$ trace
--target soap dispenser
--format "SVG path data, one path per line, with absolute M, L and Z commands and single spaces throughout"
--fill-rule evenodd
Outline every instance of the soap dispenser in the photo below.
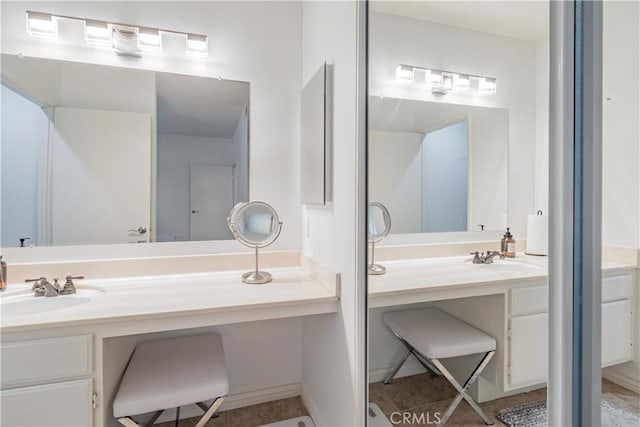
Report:
M 515 258 L 516 255 L 515 240 L 508 227 L 506 232 L 501 240 L 501 254 L 506 257 Z

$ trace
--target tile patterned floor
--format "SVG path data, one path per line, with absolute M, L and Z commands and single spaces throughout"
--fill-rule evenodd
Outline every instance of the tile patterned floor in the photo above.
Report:
M 370 401 L 376 403 L 389 418 L 393 412 L 406 412 L 417 415 L 409 417 L 407 423 L 400 422 L 396 425 L 405 427 L 430 425 L 425 421 L 437 422 L 435 414 L 444 412 L 455 393 L 454 389 L 440 376 L 434 377 L 427 373 L 394 379 L 390 384 L 374 383 L 369 385 Z M 496 426 L 504 426 L 495 416 L 502 409 L 516 405 L 546 399 L 546 389 L 539 389 L 533 391 L 487 402 L 480 405 L 487 415 L 494 421 Z M 467 403 L 463 400 L 447 422 L 446 426 L 486 427 L 484 423 Z M 634 393 L 604 379 L 602 393 L 615 393 L 639 397 Z M 393 421 L 402 421 L 401 416 L 395 415 Z M 411 424 L 411 418 L 419 423 Z
M 231 410 L 221 412 L 219 417 L 211 419 L 206 425 L 206 427 L 255 427 L 288 419 L 308 415 L 300 397 L 294 397 Z M 180 420 L 179 427 L 194 427 L 199 419 L 199 417 Z M 165 422 L 167 423 L 156 424 L 155 427 L 172 427 L 176 424 L 172 422 Z
M 434 421 L 436 412 L 443 413 L 451 400 L 455 395 L 455 390 L 440 376 L 433 377 L 428 373 L 395 379 L 388 385 L 377 383 L 370 384 L 370 401 L 376 403 L 389 418 L 393 412 L 404 412 L 415 413 L 419 418 L 421 413 L 424 420 Z M 220 416 L 209 421 L 206 427 L 253 427 L 297 417 L 308 415 L 299 396 L 222 412 Z M 505 426 L 495 418 L 499 410 L 519 404 L 546 399 L 546 388 L 533 391 L 480 404 L 486 414 L 496 422 L 496 426 Z M 463 400 L 447 423 L 447 426 L 484 427 L 486 426 L 469 405 Z M 639 397 L 634 393 L 604 379 L 602 392 Z M 180 420 L 179 427 L 194 427 L 198 417 Z M 395 424 L 404 427 L 419 425 L 424 427 L 428 423 L 411 424 L 410 422 Z M 174 422 L 156 424 L 156 427 L 174 427 Z

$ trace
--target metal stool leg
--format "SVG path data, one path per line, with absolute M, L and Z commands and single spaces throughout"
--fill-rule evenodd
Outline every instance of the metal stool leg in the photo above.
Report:
M 405 355 L 397 365 L 395 369 L 393 371 L 383 382 L 384 384 L 388 384 L 393 378 L 397 373 L 407 359 L 412 353 L 410 349 L 407 349 L 407 351 Z
M 440 373 L 436 367 L 432 365 L 430 361 L 421 354 L 412 346 L 405 340 L 401 337 L 392 329 L 390 330 L 407 349 L 407 352 L 393 371 L 383 382 L 384 384 L 388 384 L 395 376 L 401 367 L 406 361 L 410 354 L 413 354 L 421 365 L 430 373 L 432 377 L 435 376 L 440 375 Z
M 222 396 L 224 397 L 218 397 L 211 405 L 202 417 L 197 423 L 195 427 L 203 427 L 215 413 L 218 409 L 222 403 L 226 396 Z
M 197 423 L 195 427 L 203 427 L 215 414 L 215 413 L 220 407 L 226 396 L 215 398 L 212 404 L 208 407 L 202 402 L 196 404 L 205 412 L 204 414 Z M 140 427 L 142 426 L 130 417 L 126 417 L 121 417 L 116 420 L 125 427 Z M 145 425 L 145 427 L 151 426 L 165 410 L 161 410 L 156 412 L 150 420 Z M 176 413 L 176 426 L 178 426 L 180 414 L 180 409 L 178 406 Z
M 458 392 L 458 394 L 446 409 L 445 414 L 441 417 L 439 425 L 444 425 L 463 398 L 483 420 L 488 425 L 494 425 L 493 421 L 491 421 L 480 407 L 467 392 L 468 388 L 473 384 L 489 362 L 495 353 L 495 351 L 491 351 L 486 353 L 475 369 L 462 387 L 450 373 L 449 373 L 438 359 L 430 359 L 430 362 L 434 364 L 443 375 L 454 387 Z

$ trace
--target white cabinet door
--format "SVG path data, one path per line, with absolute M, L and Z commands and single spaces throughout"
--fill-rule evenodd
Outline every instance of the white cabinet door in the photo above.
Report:
M 0 396 L 2 411 L 0 417 L 0 425 L 10 427 L 28 426 L 67 427 L 87 427 L 92 425 L 92 379 L 81 380 L 5 390 L 0 391 Z
M 631 360 L 632 354 L 632 322 L 631 303 L 629 299 L 618 301 L 610 302 L 602 304 L 602 365 L 607 366 Z
M 526 386 L 545 382 L 547 377 L 548 355 L 548 317 L 546 313 L 540 314 L 511 318 L 510 356 L 509 383 L 512 386 Z

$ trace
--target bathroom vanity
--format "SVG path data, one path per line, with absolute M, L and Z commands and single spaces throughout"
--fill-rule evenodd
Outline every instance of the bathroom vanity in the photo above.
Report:
M 121 377 L 136 343 L 169 335 L 193 334 L 205 328 L 337 312 L 339 295 L 338 276 L 297 253 L 282 253 L 269 256 L 279 258 L 281 263 L 297 259 L 297 265 L 269 268 L 274 278 L 273 282 L 259 286 L 243 284 L 240 280 L 240 271 L 224 270 L 184 274 L 170 274 L 150 276 L 115 277 L 77 281 L 77 294 L 55 297 L 31 297 L 31 285 L 12 283 L 2 298 L 2 363 L 2 425 L 118 425 L 111 413 L 111 405 Z M 259 392 L 229 397 L 227 408 L 242 406 L 255 399 Z M 269 392 L 285 395 L 293 392 L 285 388 Z M 29 411 L 35 401 L 39 403 L 37 411 Z M 195 408 L 183 408 L 183 416 L 188 414 Z M 201 265 L 211 260 L 211 255 L 200 260 Z M 235 256 L 242 260 L 249 255 Z M 299 394 L 299 386 L 292 395 Z
M 398 310 L 398 306 L 413 304 L 433 304 L 496 338 L 497 352 L 471 392 L 480 401 L 486 401 L 532 388 L 539 388 L 546 384 L 548 349 L 548 289 L 547 268 L 547 258 L 519 254 L 515 259 L 498 259 L 490 264 L 472 264 L 470 256 L 408 259 L 399 259 L 383 262 L 387 269 L 387 275 L 369 277 L 369 302 L 371 310 L 372 347 L 380 350 L 386 342 L 380 316 L 387 309 Z M 637 304 L 636 265 L 631 263 L 605 261 L 603 265 L 602 306 L 602 367 L 623 363 L 633 359 L 634 331 L 634 308 Z M 477 362 L 477 356 L 449 360 L 447 367 L 461 376 L 471 371 Z M 405 374 L 421 372 L 416 363 Z M 387 350 L 386 356 L 395 357 Z M 372 363 L 374 376 L 376 366 Z

